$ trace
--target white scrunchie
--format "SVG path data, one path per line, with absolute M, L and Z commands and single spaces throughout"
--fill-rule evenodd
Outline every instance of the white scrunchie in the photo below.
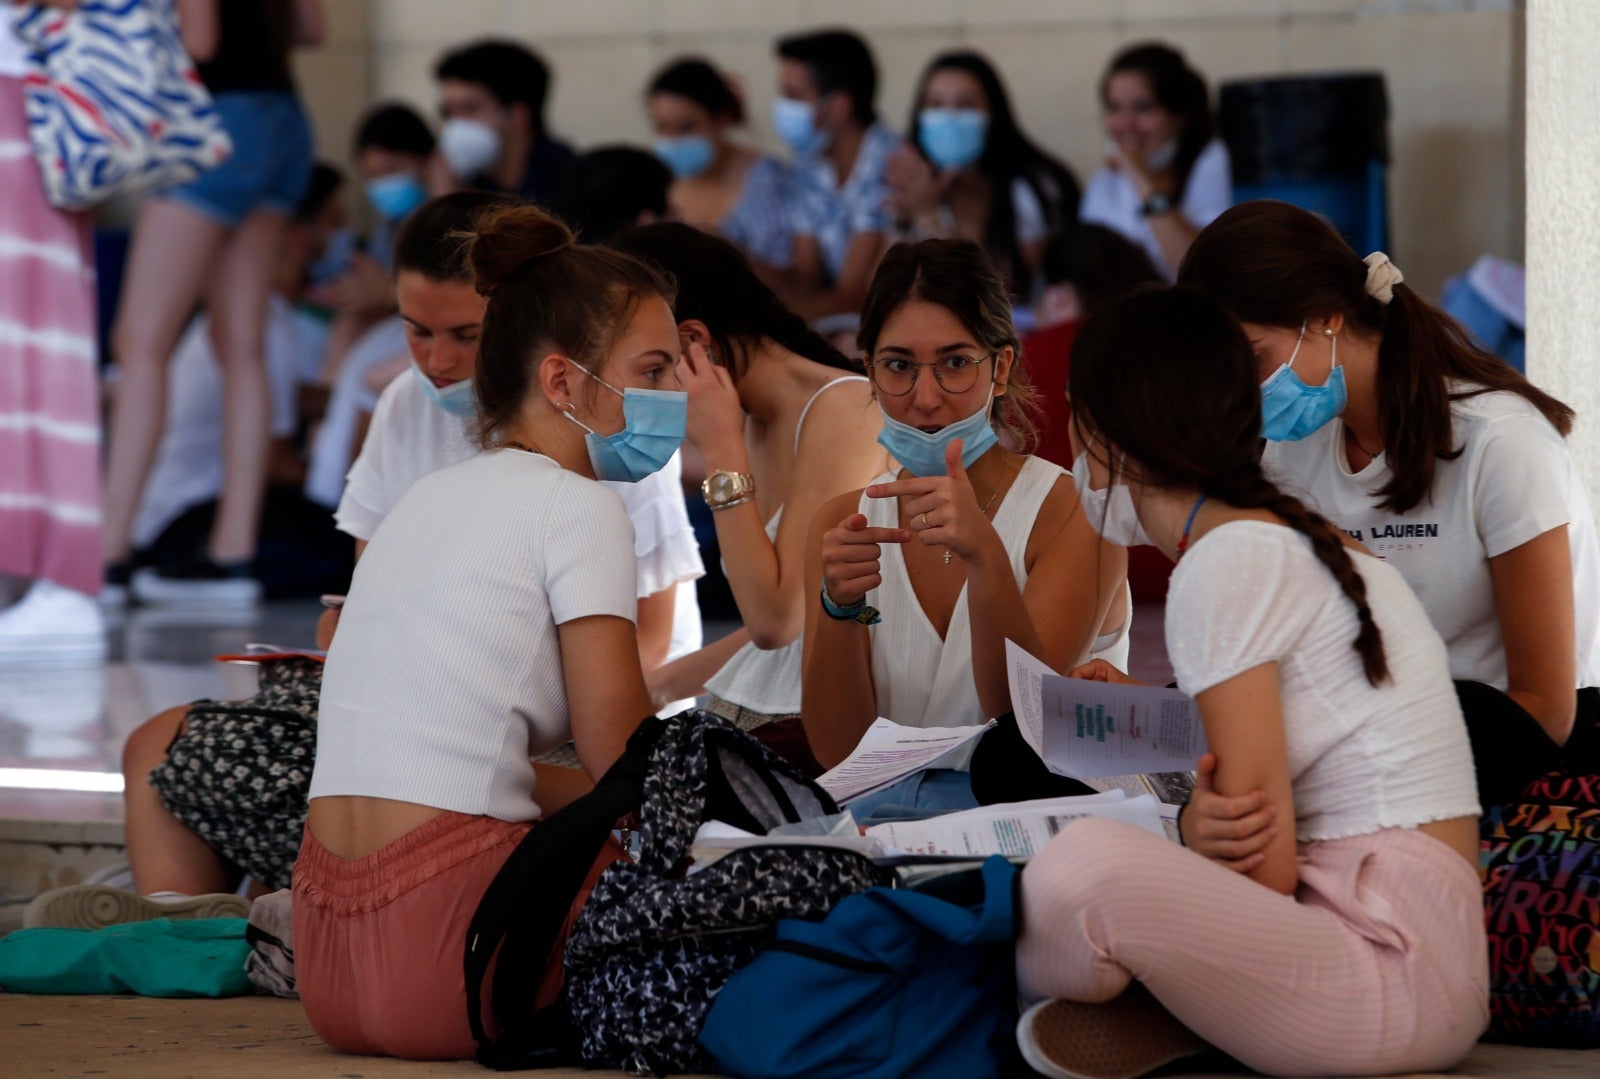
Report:
M 1404 281 L 1403 274 L 1390 260 L 1386 253 L 1377 251 L 1367 255 L 1364 261 L 1368 268 L 1365 283 L 1365 291 L 1381 303 L 1387 305 L 1393 299 L 1393 287 Z

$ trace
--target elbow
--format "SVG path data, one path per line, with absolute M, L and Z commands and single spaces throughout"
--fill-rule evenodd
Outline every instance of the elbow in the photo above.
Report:
M 201 64 L 209 62 L 215 58 L 218 45 L 218 34 L 213 30 L 182 34 L 181 39 L 185 50 L 193 61 Z
M 772 651 L 786 647 L 799 638 L 803 629 L 803 621 L 797 610 L 792 616 L 775 613 L 762 615 L 745 623 L 751 641 L 759 650 Z

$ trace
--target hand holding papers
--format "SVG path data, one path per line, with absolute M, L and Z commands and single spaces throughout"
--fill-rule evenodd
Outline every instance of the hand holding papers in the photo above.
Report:
M 1082 780 L 1106 776 L 1189 770 L 1206 748 L 1203 724 L 1193 699 L 1173 689 L 1065 678 L 1008 640 L 1007 646 L 1012 702 L 1022 733 L 1053 772 Z

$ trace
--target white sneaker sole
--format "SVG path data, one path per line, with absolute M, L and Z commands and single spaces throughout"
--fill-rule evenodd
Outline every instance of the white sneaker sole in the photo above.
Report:
M 1017 1026 L 1017 1044 L 1028 1065 L 1050 1079 L 1134 1079 L 1166 1064 L 1210 1051 L 1211 1047 L 1172 1016 L 1145 990 L 1136 984 L 1114 1000 L 1101 1004 L 1087 1004 L 1064 1000 L 1046 1000 L 1025 1010 Z
M 0 667 L 23 667 L 36 668 L 93 665 L 104 661 L 108 653 L 108 647 L 104 635 L 83 634 L 54 636 L 43 635 L 25 639 L 14 637 L 0 638 Z
M 113 925 L 158 919 L 244 918 L 249 916 L 251 901 L 245 897 L 221 893 L 174 899 L 155 899 L 105 885 L 75 885 L 50 890 L 36 897 L 24 911 L 23 923 L 26 928 L 47 927 L 98 929 Z
M 131 584 L 131 595 L 141 603 L 153 606 L 180 607 L 197 609 L 254 607 L 260 602 L 262 591 L 260 582 L 249 578 L 199 581 L 180 581 L 164 578 L 150 570 L 141 570 L 134 574 Z

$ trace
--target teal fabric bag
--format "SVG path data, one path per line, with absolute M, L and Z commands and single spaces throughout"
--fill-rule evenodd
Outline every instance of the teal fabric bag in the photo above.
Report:
M 234 918 L 178 920 L 164 918 L 91 930 L 48 928 L 17 930 L 0 939 L 0 989 L 14 993 L 53 994 L 116 994 L 128 992 L 153 997 L 220 997 L 245 995 L 254 991 L 244 967 L 252 946 L 245 940 L 246 919 Z

